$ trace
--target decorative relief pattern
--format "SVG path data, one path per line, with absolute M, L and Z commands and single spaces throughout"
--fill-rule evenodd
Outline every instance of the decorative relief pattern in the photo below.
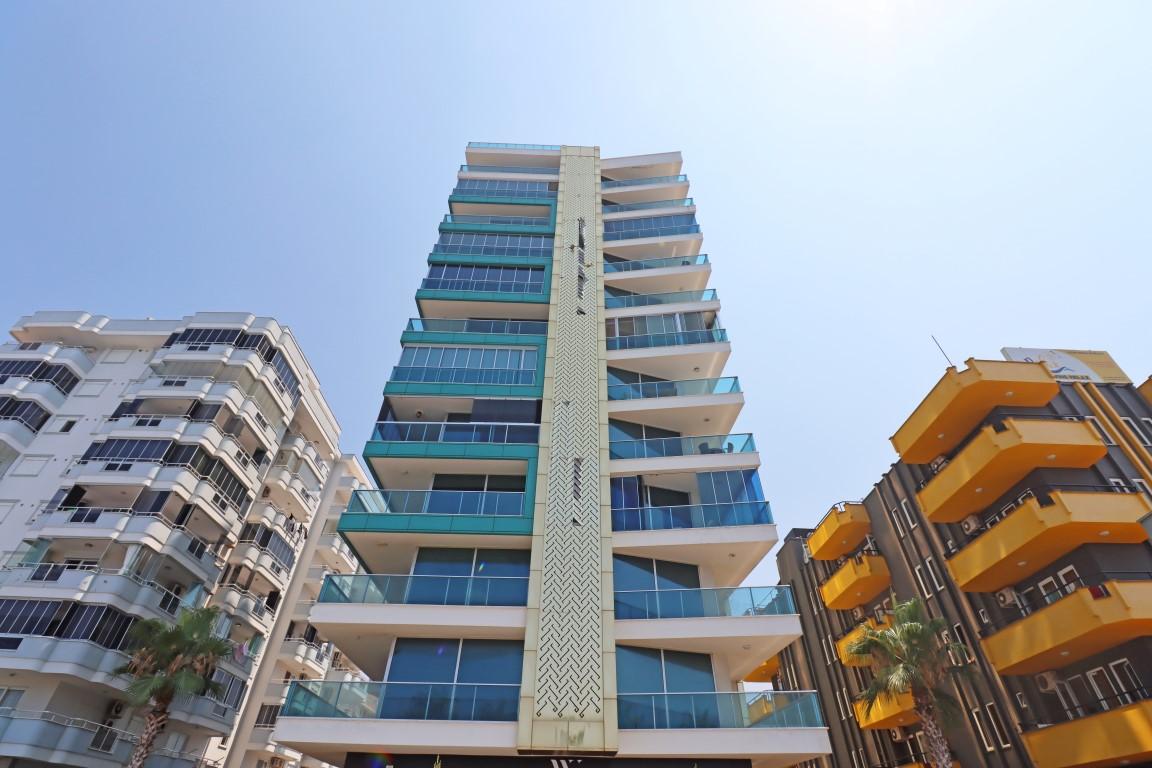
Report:
M 539 631 L 533 716 L 536 720 L 599 721 L 604 717 L 604 675 L 616 672 L 604 669 L 602 598 L 604 574 L 601 511 L 601 462 L 602 406 L 600 399 L 603 357 L 600 329 L 603 315 L 602 281 L 598 279 L 600 256 L 599 160 L 596 152 L 587 148 L 565 148 L 562 156 L 553 273 L 556 283 L 550 315 L 553 338 L 548 351 L 553 373 L 552 424 L 545 493 L 539 609 Z

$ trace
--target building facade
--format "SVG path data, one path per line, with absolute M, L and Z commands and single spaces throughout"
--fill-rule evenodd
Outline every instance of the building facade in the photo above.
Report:
M 315 758 L 350 768 L 393 766 L 567 765 L 590 757 L 613 763 L 726 767 L 789 765 L 827 752 L 827 737 L 814 693 L 747 693 L 741 682 L 763 677 L 763 664 L 799 635 L 799 620 L 788 588 L 738 586 L 777 540 L 757 474 L 759 461 L 752 435 L 732 433 L 744 399 L 736 379 L 722 375 L 731 348 L 718 316 L 719 306 L 679 153 L 603 159 L 595 147 L 470 144 L 416 300 L 419 316 L 409 321 L 365 457 L 378 489 L 353 493 L 337 528 L 365 566 L 366 574 L 327 577 L 308 619 L 370 677 L 370 682 L 293 681 L 275 727 L 274 739 Z
M 894 599 L 922 598 L 931 615 L 945 618 L 948 629 L 940 639 L 964 645 L 973 674 L 955 687 L 962 714 L 947 732 L 959 765 L 1052 768 L 1151 764 L 1152 756 L 1152 620 L 1152 552 L 1144 522 L 1152 510 L 1152 407 L 1147 399 L 1102 352 L 1005 350 L 1007 360 L 968 360 L 964 371 L 951 368 L 891 439 L 901 458 L 860 501 L 835 504 L 815 529 L 790 531 L 777 557 L 782 581 L 793 588 L 801 609 L 804 638 L 779 657 L 778 687 L 814 687 L 820 691 L 829 717 L 833 754 L 824 764 L 838 767 L 920 765 L 925 751 L 910 697 L 881 703 L 868 714 L 855 698 L 871 678 L 867 662 L 846 652 L 862 624 L 883 627 Z
M 300 617 L 287 622 L 284 599 L 308 574 L 309 555 L 339 559 L 343 544 L 320 535 L 325 513 L 320 498 L 337 498 L 334 475 L 339 430 L 308 363 L 288 330 L 272 319 L 234 313 L 201 313 L 176 321 L 111 319 L 82 312 L 42 312 L 20 319 L 12 330 L 13 342 L 0 346 L 0 534 L 7 548 L 0 574 L 0 762 L 11 767 L 58 765 L 110 768 L 126 763 L 146 712 L 126 706 L 123 694 L 130 678 L 115 673 L 126 661 L 125 640 L 130 625 L 144 617 L 172 621 L 185 607 L 211 605 L 222 610 L 218 634 L 232 641 L 235 651 L 215 672 L 221 693 L 178 700 L 149 766 L 193 766 L 222 755 L 256 668 L 321 678 L 331 663 L 331 645 Z M 352 561 L 332 564 L 354 572 Z M 275 627 L 283 632 L 267 647 Z

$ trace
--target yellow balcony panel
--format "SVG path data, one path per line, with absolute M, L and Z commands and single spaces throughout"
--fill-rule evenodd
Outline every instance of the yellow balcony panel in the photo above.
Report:
M 1040 407 L 1048 404 L 1059 391 L 1059 385 L 1043 363 L 1033 363 L 968 359 L 965 370 L 959 372 L 952 366 L 890 440 L 905 463 L 924 464 L 951 450 L 995 408 L 1001 406 Z
M 1152 634 L 1152 580 L 1136 581 L 1107 581 L 1098 586 L 1082 587 L 999 631 L 981 642 L 992 665 L 1002 674 L 1013 675 L 1033 674 L 1062 667 L 1136 638 Z
M 1138 387 L 1138 390 L 1145 400 L 1152 404 L 1152 375 L 1145 382 Z
M 890 624 L 887 620 L 880 622 L 870 618 L 846 634 L 836 642 L 837 652 L 840 662 L 846 666 L 864 667 L 869 665 L 871 660 L 868 656 L 860 656 L 849 653 L 848 648 L 863 635 L 865 625 L 876 632 L 887 628 Z
M 859 503 L 846 503 L 832 508 L 808 538 L 807 543 L 811 556 L 818 560 L 834 560 L 856 550 L 870 531 L 870 521 L 864 505 Z
M 890 574 L 886 561 L 879 555 L 866 554 L 850 558 L 820 588 L 822 599 L 828 608 L 836 610 L 848 610 L 871 601 L 889 587 L 891 581 Z
M 1141 701 L 1086 717 L 1049 726 L 1045 728 L 1024 733 L 1023 737 L 1034 764 L 1046 768 L 1081 768 L 1135 764 L 1152 759 L 1152 701 Z
M 990 425 L 981 430 L 947 465 L 918 492 L 918 499 L 925 515 L 934 523 L 958 522 L 966 516 L 986 507 L 1031 472 L 1040 468 L 1088 468 L 1106 455 L 1107 449 L 1087 422 L 1049 419 L 1008 419 L 1003 420 L 1003 430 L 998 432 Z
M 1129 544 L 1143 542 L 1149 537 L 1139 520 L 1152 512 L 1152 505 L 1144 494 L 1133 493 L 1052 491 L 1050 505 L 1042 507 L 1036 498 L 1031 498 L 1001 521 L 972 541 L 948 561 L 949 570 L 960 588 L 969 592 L 991 592 L 1018 582 L 1080 546 L 1089 543 Z
M 860 729 L 891 729 L 910 725 L 919 721 L 919 716 L 915 713 L 913 697 L 910 692 L 893 697 L 881 697 L 874 704 L 870 712 L 866 714 L 866 704 L 862 701 L 854 701 L 853 706 Z
M 780 664 L 778 655 L 772 657 L 761 664 L 744 678 L 744 682 L 766 683 L 770 682 L 778 674 Z

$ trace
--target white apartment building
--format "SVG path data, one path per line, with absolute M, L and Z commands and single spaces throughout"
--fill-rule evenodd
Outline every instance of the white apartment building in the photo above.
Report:
M 338 457 L 339 428 L 320 391 L 319 383 L 289 330 L 273 319 L 238 313 L 201 313 L 178 320 L 118 320 L 81 312 L 40 312 L 20 319 L 11 331 L 14 341 L 0 346 L 0 538 L 6 551 L 0 573 L 0 765 L 10 768 L 57 765 L 109 768 L 125 764 L 144 715 L 126 706 L 121 696 L 130 679 L 114 673 L 125 662 L 124 635 L 137 618 L 173 619 L 183 606 L 214 605 L 222 610 L 220 633 L 235 644 L 235 652 L 215 672 L 223 693 L 177 701 L 149 768 L 184 768 L 223 758 L 229 747 L 254 766 L 262 753 L 288 768 L 299 755 L 277 748 L 252 718 L 239 740 L 229 738 L 241 704 L 270 702 L 269 682 L 328 676 L 336 651 L 306 621 L 297 604 L 327 569 L 351 574 L 358 569 L 345 544 L 322 532 L 328 515 L 365 479 L 355 460 Z M 259 668 L 260 696 L 248 696 L 249 679 Z

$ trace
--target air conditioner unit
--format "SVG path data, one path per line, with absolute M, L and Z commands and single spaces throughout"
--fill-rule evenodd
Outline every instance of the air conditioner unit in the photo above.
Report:
M 125 710 L 126 705 L 124 701 L 120 700 L 111 700 L 106 708 L 105 719 L 106 724 L 110 721 L 114 722 L 122 716 Z
M 961 520 L 961 527 L 964 533 L 970 535 L 974 534 L 982 527 L 983 523 L 982 519 L 976 515 L 971 515 Z
M 1042 693 L 1055 693 L 1057 689 L 1057 684 L 1059 679 L 1055 672 L 1048 671 L 1036 675 L 1035 680 L 1038 687 Z
M 901 729 L 898 728 L 894 729 L 889 729 L 890 737 L 893 742 L 903 742 L 906 738 L 904 733 Z
M 1017 604 L 1018 598 L 1016 591 L 1012 588 L 1005 588 L 995 592 L 996 601 L 1001 607 L 1005 607 Z
M 861 607 L 857 607 L 852 609 L 852 616 L 854 620 L 858 621 L 862 621 L 865 616 L 865 610 Z

